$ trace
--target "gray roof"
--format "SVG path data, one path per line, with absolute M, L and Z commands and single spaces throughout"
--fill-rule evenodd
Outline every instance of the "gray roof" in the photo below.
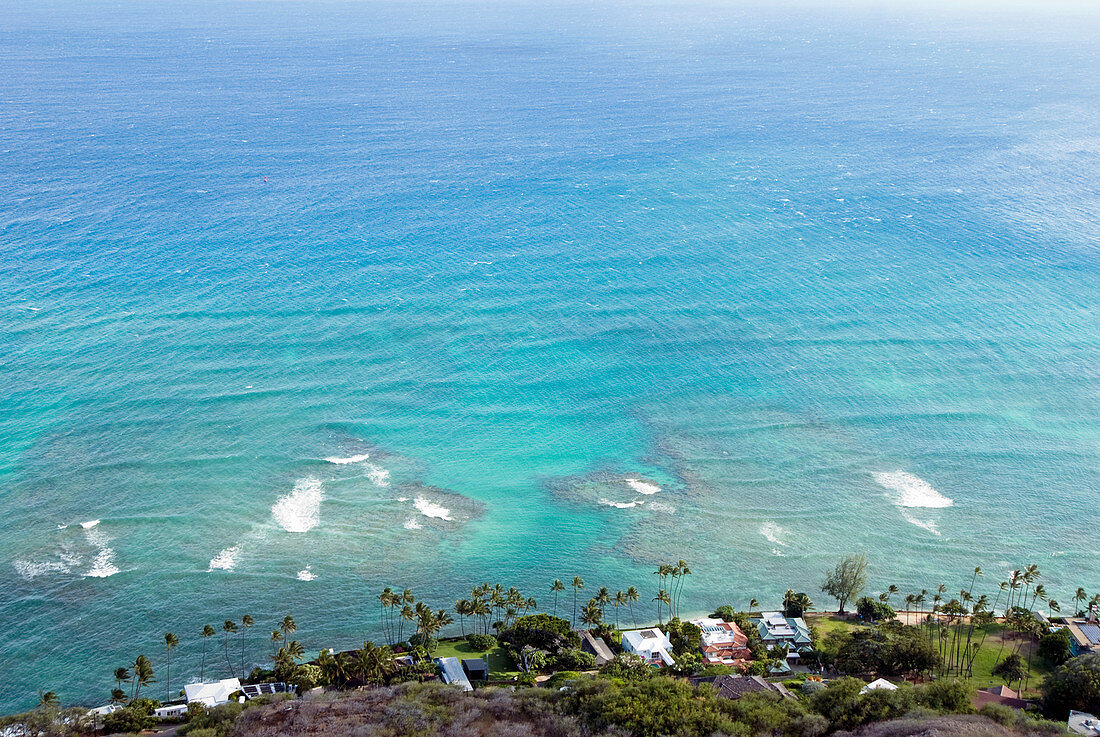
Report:
M 457 657 L 443 657 L 436 658 L 434 662 L 441 668 L 444 683 L 461 687 L 465 691 L 473 691 L 473 687 L 466 675 Z
M 693 683 L 711 682 L 718 691 L 719 697 L 737 700 L 747 693 L 766 692 L 771 692 L 786 696 L 790 695 L 786 688 L 779 684 L 773 684 L 756 675 L 749 676 L 735 675 L 724 675 L 711 678 L 699 679 L 693 679 Z
M 612 661 L 615 656 L 607 644 L 602 638 L 592 635 L 592 633 L 586 630 L 579 631 L 582 641 L 582 649 L 593 654 L 596 659 L 596 665 L 600 666 Z

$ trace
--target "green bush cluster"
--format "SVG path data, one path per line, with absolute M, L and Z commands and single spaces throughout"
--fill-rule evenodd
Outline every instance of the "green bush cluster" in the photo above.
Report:
M 498 643 L 496 638 L 491 635 L 473 633 L 466 636 L 466 641 L 475 651 L 482 652 L 488 652 L 496 648 Z

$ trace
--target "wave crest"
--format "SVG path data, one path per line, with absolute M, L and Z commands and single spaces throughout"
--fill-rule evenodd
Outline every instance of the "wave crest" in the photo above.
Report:
M 883 487 L 895 493 L 894 501 L 897 506 L 909 508 L 943 508 L 952 506 L 954 502 L 937 491 L 928 483 L 915 475 L 901 471 L 896 472 L 879 472 L 874 474 L 875 481 Z
M 272 514 L 276 521 L 286 532 L 305 533 L 320 523 L 320 506 L 324 496 L 322 484 L 319 480 L 312 478 L 298 480 L 291 492 L 277 500 L 272 509 Z

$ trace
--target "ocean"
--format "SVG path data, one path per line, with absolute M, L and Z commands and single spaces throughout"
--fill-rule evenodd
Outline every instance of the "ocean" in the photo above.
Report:
M 159 679 L 146 693 L 165 697 L 163 633 L 176 632 L 171 690 L 199 675 L 202 624 L 216 625 L 206 676 L 227 676 L 219 623 L 250 614 L 257 622 L 243 643 L 248 664 L 266 663 L 270 630 L 289 612 L 308 651 L 381 640 L 376 594 L 384 587 L 409 588 L 434 607 L 448 607 L 481 580 L 517 587 L 553 612 L 552 579 L 643 591 L 635 613 L 652 622 L 659 562 L 688 561 L 683 610 L 702 613 L 721 603 L 778 605 L 785 589 L 803 590 L 823 609 L 822 573 L 849 551 L 868 554 L 871 592 L 963 587 L 980 564 L 979 590 L 991 594 L 1010 569 L 1034 562 L 1065 612 L 1077 587 L 1100 590 L 1100 15 L 1094 5 L 1056 6 L 617 2 L 100 2 L 6 0 L 0 37 L 0 509 L 0 713 L 35 706 L 39 689 L 57 691 L 64 703 L 105 703 L 117 667 L 149 654 Z

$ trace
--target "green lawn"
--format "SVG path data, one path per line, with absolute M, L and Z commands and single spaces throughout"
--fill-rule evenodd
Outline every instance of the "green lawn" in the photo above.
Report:
M 489 653 L 490 681 L 508 680 L 521 674 L 516 665 L 504 650 L 499 646 Z M 445 640 L 439 642 L 438 646 L 432 654 L 433 657 L 456 657 L 460 659 L 479 658 L 484 656 L 483 652 L 474 651 L 465 640 Z
M 1007 641 L 1004 636 L 1006 632 L 999 623 L 994 623 L 981 628 L 976 628 L 973 635 L 974 641 L 982 641 L 982 634 L 986 636 L 974 660 L 973 674 L 969 679 L 976 688 L 985 688 L 1004 684 L 1003 680 L 992 675 L 991 671 L 1005 657 L 1015 651 L 1020 642 L 1013 634 L 1009 632 Z M 815 626 L 823 639 L 832 632 L 843 631 L 853 631 L 865 625 L 856 620 L 841 619 L 835 615 L 821 615 L 809 613 L 806 619 L 807 623 Z M 1023 691 L 1026 696 L 1038 696 L 1039 687 L 1043 679 L 1050 670 L 1049 666 L 1037 655 L 1033 654 L 1026 690 L 1021 682 L 1012 686 Z M 1018 650 L 1026 668 L 1029 651 L 1037 646 L 1033 641 L 1023 644 Z M 933 639 L 933 646 L 939 648 L 938 633 Z
M 991 624 L 981 628 L 976 628 L 973 637 L 975 641 L 981 642 L 983 633 L 986 637 L 974 660 L 972 681 L 977 688 L 1002 685 L 1005 681 L 992 675 L 991 671 L 999 662 L 1016 650 L 1021 641 L 1010 632 L 1006 632 L 1000 624 Z M 1039 687 L 1043 679 L 1050 671 L 1049 665 L 1037 655 L 1033 653 L 1026 691 L 1023 683 L 1014 683 L 1013 688 L 1023 691 L 1026 696 L 1039 696 Z M 1026 668 L 1029 651 L 1037 647 L 1035 641 L 1027 641 L 1019 648 L 1019 654 Z M 939 645 L 938 636 L 933 639 L 934 647 Z

